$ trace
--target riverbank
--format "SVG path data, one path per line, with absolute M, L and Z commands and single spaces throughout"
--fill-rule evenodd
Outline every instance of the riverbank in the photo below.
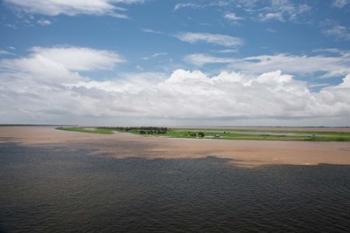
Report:
M 285 128 L 277 127 L 263 128 L 259 127 L 253 128 L 254 127 L 238 128 L 176 128 L 154 127 L 58 127 L 57 129 L 69 131 L 80 132 L 104 134 L 112 134 L 116 131 L 137 134 L 145 136 L 163 136 L 173 138 L 185 138 L 208 139 L 242 140 L 252 140 L 275 141 L 334 141 L 350 141 L 350 128 Z

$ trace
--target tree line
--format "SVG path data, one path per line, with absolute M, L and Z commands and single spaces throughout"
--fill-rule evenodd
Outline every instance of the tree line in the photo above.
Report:
M 168 128 L 164 127 L 115 127 L 112 129 L 119 131 L 130 132 L 142 134 L 165 134 L 168 132 Z

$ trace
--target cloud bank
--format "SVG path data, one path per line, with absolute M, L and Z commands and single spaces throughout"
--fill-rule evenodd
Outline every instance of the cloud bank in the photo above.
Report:
M 349 122 L 350 116 L 350 75 L 345 76 L 342 83 L 338 85 L 324 88 L 317 92 L 311 92 L 306 82 L 295 80 L 292 75 L 287 74 L 279 70 L 274 70 L 254 75 L 247 75 L 237 72 L 223 71 L 216 75 L 210 76 L 198 70 L 193 71 L 180 69 L 173 71 L 170 75 L 153 73 L 130 74 L 116 79 L 106 81 L 96 80 L 83 75 L 80 71 L 107 69 L 123 61 L 117 53 L 109 51 L 71 47 L 37 48 L 32 48 L 29 55 L 24 57 L 0 60 L 0 118 L 2 123 L 17 122 L 43 122 L 62 121 L 66 123 L 73 119 L 89 117 L 91 119 L 105 117 L 111 119 L 125 118 L 200 119 L 239 118 L 251 118 L 255 119 L 268 118 L 295 119 L 320 118 L 329 119 L 340 118 L 342 123 Z M 337 122 L 327 121 L 333 125 Z

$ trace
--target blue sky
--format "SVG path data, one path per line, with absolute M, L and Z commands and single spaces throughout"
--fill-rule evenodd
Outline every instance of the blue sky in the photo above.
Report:
M 32 0 L 28 1 L 14 0 L 3 0 L 0 4 L 0 81 L 1 99 L 0 123 L 17 123 L 160 124 L 189 125 L 193 124 L 234 125 L 349 125 L 350 107 L 350 54 L 349 50 L 350 36 L 350 0 L 310 1 L 272 0 L 211 0 L 174 1 L 166 0 L 68 0 L 56 1 Z

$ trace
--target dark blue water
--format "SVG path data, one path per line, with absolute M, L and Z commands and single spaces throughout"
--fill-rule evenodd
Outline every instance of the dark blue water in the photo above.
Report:
M 89 152 L 66 147 L 27 147 L 9 143 L 0 145 L 0 232 L 350 232 L 350 167 L 325 165 L 317 166 L 268 166 L 251 169 L 236 167 L 228 164 L 226 160 L 210 157 L 205 159 L 163 160 L 126 159 L 118 160 L 105 157 L 89 155 Z

